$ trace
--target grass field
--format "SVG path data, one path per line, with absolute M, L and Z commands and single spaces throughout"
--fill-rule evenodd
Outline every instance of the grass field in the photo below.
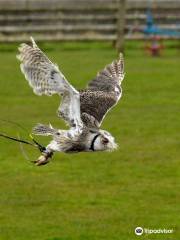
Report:
M 179 63 L 180 53 L 172 49 L 166 50 L 161 58 L 152 58 L 145 55 L 141 49 L 132 49 L 132 43 L 128 44 L 125 57 L 126 67 L 126 75 L 123 85 L 123 96 L 118 106 L 111 111 L 104 121 L 102 128 L 108 130 L 114 135 L 119 146 L 118 150 L 112 153 L 81 153 L 76 155 L 56 154 L 51 163 L 43 167 L 36 167 L 23 158 L 18 144 L 0 139 L 0 240 L 122 240 L 145 239 L 180 239 L 179 225 L 180 221 L 179 206 L 179 193 L 178 176 L 180 153 L 180 120 L 180 67 Z M 20 123 L 30 131 L 37 122 L 46 123 L 51 122 L 54 127 L 65 128 L 64 122 L 58 119 L 55 112 L 59 104 L 59 96 L 47 97 L 39 97 L 34 95 L 19 70 L 19 64 L 15 58 L 17 45 L 5 45 L 0 45 L 0 118 L 6 119 Z M 110 63 L 117 55 L 110 43 L 50 43 L 41 45 L 51 59 L 59 64 L 66 77 L 77 88 L 82 88 L 105 64 Z M 175 229 L 173 234 L 158 234 L 135 236 L 134 229 L 138 226 L 149 228 Z M 40 154 L 29 147 L 28 153 L 33 161 Z M 12 134 L 17 132 L 14 125 L 8 125 L 5 130 Z M 39 139 L 42 141 L 47 143 L 49 139 Z M 4 122 L 0 125 L 3 130 Z

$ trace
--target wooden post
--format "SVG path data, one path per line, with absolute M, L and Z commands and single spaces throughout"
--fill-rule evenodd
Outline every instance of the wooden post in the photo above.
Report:
M 124 52 L 124 43 L 125 39 L 124 36 L 125 22 L 126 6 L 126 0 L 117 0 L 118 13 L 117 24 L 117 33 L 116 46 L 118 53 L 120 52 Z

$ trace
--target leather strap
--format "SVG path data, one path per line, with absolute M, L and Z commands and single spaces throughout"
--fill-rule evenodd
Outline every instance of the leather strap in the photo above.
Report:
M 91 145 L 89 149 L 93 151 L 95 151 L 94 146 L 94 144 L 96 140 L 100 135 L 101 134 L 96 134 L 93 139 L 91 143 Z

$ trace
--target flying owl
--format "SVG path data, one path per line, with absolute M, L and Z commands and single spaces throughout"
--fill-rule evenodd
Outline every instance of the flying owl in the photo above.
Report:
M 67 80 L 59 69 L 57 65 L 51 62 L 45 54 L 40 49 L 35 42 L 33 38 L 31 38 L 32 46 L 28 45 L 24 43 L 20 45 L 18 58 L 21 62 L 20 66 L 21 70 L 35 94 L 40 95 L 44 94 L 50 96 L 54 94 L 57 94 L 61 96 L 61 103 L 57 111 L 58 117 L 62 118 L 69 126 L 69 130 L 63 130 L 54 128 L 50 125 L 37 124 L 33 129 L 33 135 L 52 136 L 52 141 L 47 146 L 43 153 L 35 162 L 36 165 L 43 165 L 49 162 L 54 152 L 76 153 L 80 152 L 111 151 L 117 148 L 114 138 L 109 132 L 100 129 L 103 120 L 109 110 L 117 104 L 122 94 L 121 83 L 124 77 L 124 62 L 122 53 L 119 55 L 119 59 L 114 61 L 97 74 L 97 75 L 88 85 L 84 90 L 76 90 Z

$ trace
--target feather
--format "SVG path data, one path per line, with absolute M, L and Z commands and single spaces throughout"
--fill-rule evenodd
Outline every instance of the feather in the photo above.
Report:
M 19 48 L 19 55 L 17 55 L 18 60 L 21 62 L 20 66 L 21 70 L 28 82 L 31 87 L 32 87 L 35 94 L 40 95 L 44 94 L 50 96 L 54 94 L 62 95 L 62 102 L 58 110 L 58 116 L 62 117 L 66 121 L 70 127 L 74 127 L 81 130 L 83 124 L 82 123 L 80 115 L 80 108 L 79 93 L 66 79 L 56 64 L 53 64 L 43 52 L 39 48 L 31 36 L 32 46 L 22 43 Z
M 32 132 L 34 135 L 38 135 L 47 136 L 51 135 L 53 136 L 58 130 L 53 128 L 46 125 L 40 124 L 41 123 L 37 124 L 33 129 Z
M 122 94 L 121 83 L 124 77 L 124 61 L 122 53 L 119 54 L 119 59 L 114 61 L 110 64 L 106 66 L 103 70 L 98 73 L 96 78 L 91 81 L 88 85 L 87 89 L 80 91 L 80 101 L 81 113 L 81 117 L 85 125 L 89 127 L 99 128 L 105 116 L 110 109 L 117 104 Z

